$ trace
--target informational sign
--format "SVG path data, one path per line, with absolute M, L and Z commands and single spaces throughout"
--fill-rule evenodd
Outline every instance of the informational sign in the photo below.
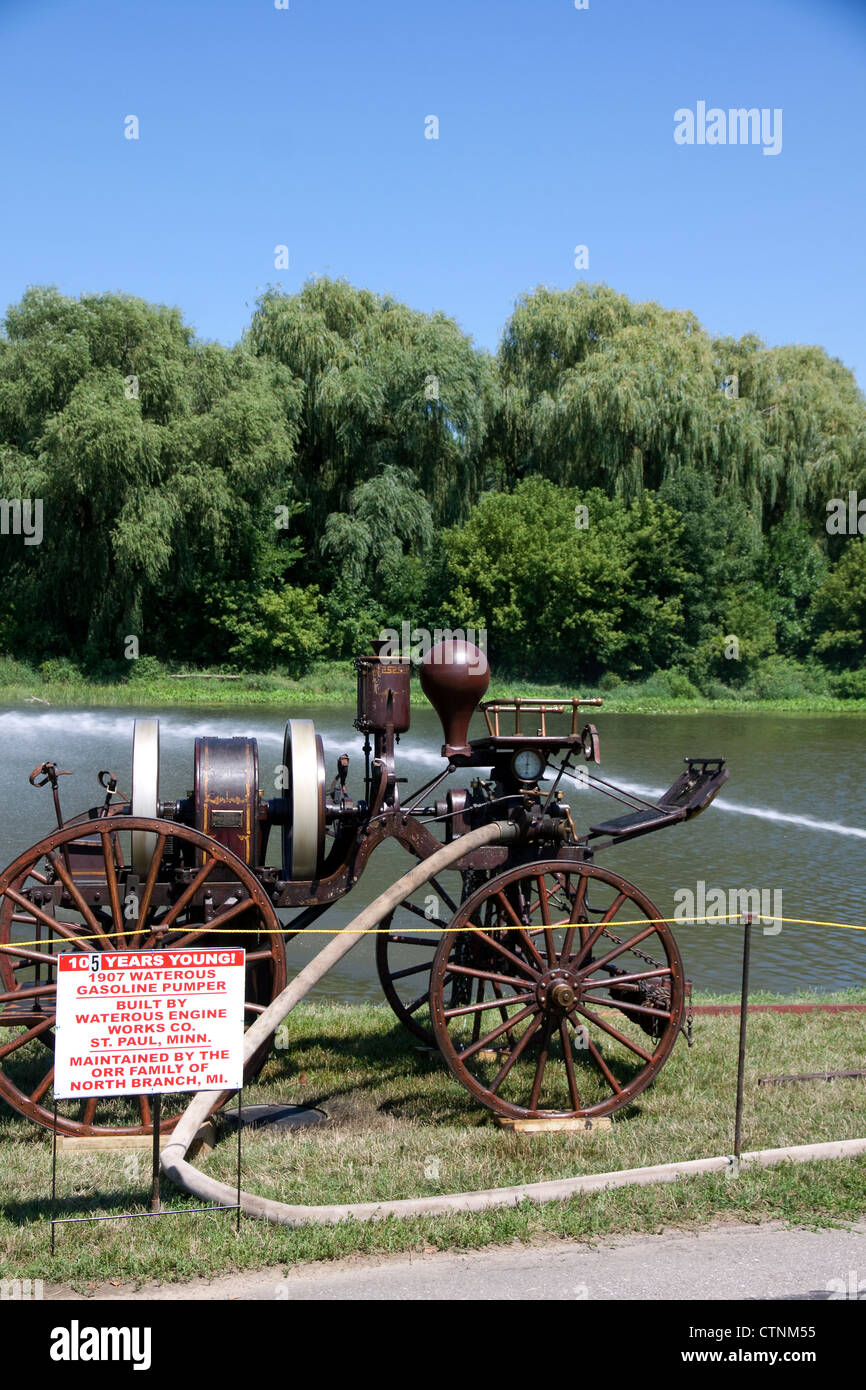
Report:
M 245 956 L 244 949 L 190 949 L 138 952 L 62 953 L 58 959 L 54 1094 L 60 1099 L 209 1090 L 234 1090 L 242 1087 Z

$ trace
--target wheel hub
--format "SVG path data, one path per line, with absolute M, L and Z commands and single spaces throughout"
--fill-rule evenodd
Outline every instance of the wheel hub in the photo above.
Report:
M 545 973 L 536 985 L 536 995 L 539 1005 L 547 1012 L 565 1013 L 572 1009 L 581 997 L 581 991 L 579 977 L 575 972 L 564 968 L 557 968 Z

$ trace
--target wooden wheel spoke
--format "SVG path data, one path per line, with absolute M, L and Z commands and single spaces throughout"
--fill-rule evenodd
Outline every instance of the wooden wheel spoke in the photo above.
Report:
M 225 923 L 253 909 L 255 905 L 251 899 L 242 899 L 224 910 L 220 910 L 207 922 L 172 943 L 175 948 L 185 946 L 204 935 L 221 931 Z
M 528 963 L 522 960 L 492 936 L 480 929 L 473 926 L 473 936 L 478 940 L 482 941 L 516 966 L 522 975 L 528 975 L 530 979 L 537 980 L 539 972 L 535 971 Z
M 53 1064 L 49 1070 L 30 1095 L 29 1100 L 34 1103 L 38 1103 L 52 1086 L 54 1078 L 54 1067 Z
M 12 944 L 0 945 L 0 955 L 8 955 L 21 960 L 23 962 L 30 962 L 42 965 L 53 966 L 56 960 L 56 956 L 47 951 L 41 952 Z M 23 966 L 16 966 L 15 969 L 24 968 Z M 76 942 L 79 938 L 73 938 Z
M 479 1050 L 485 1047 L 509 1029 L 514 1027 L 532 1014 L 537 1011 L 537 1005 L 533 1004 L 525 1008 L 498 1026 L 483 1038 L 471 1044 L 459 1053 L 461 1060 L 465 1060 Z
M 583 962 L 591 952 L 593 948 L 604 932 L 605 923 L 601 922 L 594 926 L 575 956 L 568 961 L 571 969 L 580 969 Z M 567 958 L 564 950 L 561 958 L 564 962 Z M 593 963 L 588 969 L 595 969 L 597 964 Z
M 56 982 L 52 981 L 38 985 L 9 991 L 0 992 L 0 1004 L 17 1001 L 26 998 L 36 998 L 50 994 L 56 995 Z
M 401 906 L 406 910 L 422 919 L 430 922 L 431 926 L 439 930 L 445 930 L 448 925 L 448 920 L 438 917 L 428 917 L 427 913 L 424 909 L 417 905 L 409 902 L 404 902 Z
M 672 1017 L 671 1011 L 645 1005 L 641 1005 L 627 1001 L 618 1001 L 611 999 L 594 999 L 593 1003 L 595 1007 L 604 1007 L 613 1008 L 631 1013 L 636 1013 L 668 1019 Z
M 389 933 L 388 938 L 389 942 L 398 945 L 404 945 L 423 946 L 435 952 L 439 944 L 438 940 L 431 937 L 416 937 L 403 934 L 393 934 Z
M 608 1083 L 615 1094 L 621 1094 L 623 1089 L 605 1061 L 598 1047 L 593 1041 L 586 1029 L 587 1049 Z
M 82 1117 L 82 1124 L 88 1127 L 92 1125 L 96 1115 L 98 1101 L 95 1097 L 87 1100 L 84 1105 Z
M 657 932 L 656 924 L 650 924 L 628 940 L 621 944 L 617 944 L 604 956 L 594 962 L 591 968 L 595 970 L 601 969 L 618 956 L 628 951 L 651 935 Z
M 541 1047 L 535 1072 L 530 1099 L 529 1110 L 537 1110 L 540 1096 L 543 1077 L 547 1066 L 550 1040 L 552 1029 L 552 1020 L 549 1015 L 544 1022 L 541 1040 Z
M 612 978 L 608 977 L 597 980 L 593 978 L 581 980 L 582 990 L 600 988 L 614 985 L 618 988 L 624 985 L 649 979 L 670 976 L 672 972 L 670 966 L 618 976 Z
M 575 1072 L 570 1038 L 566 1021 L 564 1017 L 560 1022 L 560 1034 L 570 1095 L 574 1111 L 580 1110 L 580 1101 Z
M 611 1036 L 649 1063 L 653 1061 L 652 1054 L 648 1052 L 630 1039 L 619 1030 L 609 1024 L 602 1018 L 581 1004 L 575 1006 L 577 1011 L 590 1020 Z
M 476 978 L 482 978 L 491 982 L 508 985 L 514 988 L 525 988 L 525 982 L 516 977 L 455 963 L 449 962 L 446 968 L 446 976 L 456 974 Z
M 152 1123 L 152 1116 L 150 1104 L 148 1097 L 141 1094 L 138 1098 L 140 1111 L 142 1122 L 145 1126 L 150 1127 Z
M 13 888 L 8 887 L 5 895 L 14 902 L 25 907 L 41 923 L 65 939 L 77 943 L 80 939 L 80 933 L 68 924 L 60 921 L 47 913 L 40 907 L 31 903 Z
M 495 998 L 490 1000 L 444 1010 L 444 1016 L 448 1018 L 460 1015 L 478 1014 L 482 1011 L 493 1008 L 497 1008 L 501 1010 L 508 1005 L 523 1002 L 533 997 L 531 992 L 504 1000 Z
M 61 857 L 54 851 L 49 850 L 44 858 L 49 862 L 78 909 L 91 933 L 109 949 L 113 949 L 110 942 L 103 932 L 99 922 L 84 898 Z
M 501 907 L 504 907 L 513 924 L 517 927 L 523 927 L 524 924 L 514 908 L 502 890 L 497 890 L 495 897 Z
M 203 937 L 208 935 L 210 930 L 210 924 L 207 923 L 175 939 L 173 939 L 168 943 L 172 949 L 178 949 L 187 948 Z
M 417 996 L 410 1004 L 404 1005 L 405 1011 L 408 1015 L 413 1015 L 423 1004 L 429 1000 L 429 990 Z
M 490 1083 L 488 1089 L 495 1094 L 499 1087 L 505 1079 L 543 1022 L 543 1015 L 539 1012 L 526 1029 L 495 1077 Z
M 5 1057 L 25 1045 L 34 1038 L 39 1036 L 54 1025 L 56 1014 L 51 1014 L 37 1024 L 30 1027 L 25 1032 L 14 1037 L 0 1047 L 0 1058 Z
M 398 980 L 424 972 L 429 972 L 431 968 L 431 962 L 424 962 L 424 963 L 391 972 L 391 980 Z
M 139 927 L 133 938 L 133 945 L 139 947 L 145 935 L 147 917 L 167 838 L 165 834 L 160 833 L 157 838 L 157 842 L 154 849 L 138 910 L 138 919 Z
M 503 892 L 497 892 L 496 897 L 512 918 L 517 939 L 528 954 L 527 965 L 534 963 L 538 970 L 545 970 L 546 966 L 536 945 L 527 929 L 527 923 L 521 921 L 509 900 Z M 506 931 L 510 928 L 499 922 L 500 930 Z
M 530 956 L 538 969 L 543 972 L 547 966 L 531 939 L 526 929 L 526 924 L 521 919 L 502 891 L 497 891 L 496 896 L 497 901 L 505 908 L 513 923 L 518 939 L 527 949 Z M 504 930 L 509 929 L 500 923 L 500 928 Z
M 582 874 L 579 878 L 578 888 L 575 893 L 569 918 L 569 922 L 564 939 L 562 950 L 560 954 L 560 963 L 564 963 L 570 959 L 575 930 L 581 918 L 586 919 L 585 902 L 588 883 L 588 875 Z
M 192 880 L 158 925 L 158 930 L 164 932 L 170 930 L 179 916 L 191 901 L 217 866 L 218 861 L 213 858 L 207 858 Z
M 525 945 L 539 972 L 543 972 L 548 968 L 548 964 L 546 963 L 532 940 L 530 932 L 525 926 L 517 931 L 519 941 Z
M 125 935 L 123 913 L 118 889 L 116 852 L 118 843 L 116 834 L 108 830 L 100 830 L 100 837 L 102 845 L 106 879 L 111 908 L 111 914 L 114 928 L 115 950 L 120 949 Z
M 550 920 L 549 897 L 547 888 L 543 875 L 538 875 L 537 880 L 539 895 L 539 903 L 544 930 L 544 935 L 547 953 L 548 966 L 553 967 L 558 959 Z
M 448 892 L 441 884 L 437 877 L 430 880 L 430 884 L 444 900 L 454 914 L 457 910 L 457 905 L 452 897 Z M 404 902 L 403 906 L 412 906 Z

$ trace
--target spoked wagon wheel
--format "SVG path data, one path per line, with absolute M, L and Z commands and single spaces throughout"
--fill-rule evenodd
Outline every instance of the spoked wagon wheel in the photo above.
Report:
M 576 1116 L 605 1115 L 628 1103 L 653 1081 L 670 1053 L 682 1021 L 685 989 L 681 957 L 671 929 L 645 894 L 618 875 L 589 863 L 552 860 L 508 870 L 482 887 L 459 910 L 437 950 L 429 985 L 433 1025 L 438 1046 L 456 1078 L 481 1102 L 502 1115 L 521 1118 L 550 1114 Z
M 246 954 L 245 1026 L 249 1026 L 286 984 L 285 946 L 274 908 L 254 874 L 229 850 L 195 829 L 168 821 L 123 815 L 66 825 L 20 855 L 0 876 L 0 1095 L 14 1110 L 43 1125 L 53 1126 L 53 1058 L 57 961 L 58 952 L 148 951 L 161 948 L 244 946 Z M 58 1131 L 70 1135 L 152 1133 L 149 1097 L 132 1098 L 110 1097 L 58 1102 Z M 188 1094 L 164 1095 L 160 1130 L 171 1131 L 189 1101 Z M 132 834 L 138 849 L 145 837 L 154 846 L 145 874 L 131 869 Z M 245 1066 L 246 1083 L 261 1069 L 268 1047 L 264 1047 Z M 214 1093 L 212 1111 L 228 1100 L 228 1093 Z
M 438 1046 L 432 1030 L 429 1006 L 430 973 L 437 948 L 459 906 L 490 876 L 484 871 L 472 870 L 461 872 L 447 870 L 407 898 L 383 920 L 376 935 L 376 961 L 379 978 L 386 998 L 398 1018 L 414 1036 L 431 1048 Z

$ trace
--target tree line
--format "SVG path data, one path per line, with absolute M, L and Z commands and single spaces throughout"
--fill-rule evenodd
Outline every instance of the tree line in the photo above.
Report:
M 167 663 L 300 674 L 319 658 L 345 658 L 387 626 L 485 628 L 493 668 L 513 676 L 610 685 L 663 673 L 671 691 L 866 694 L 866 402 L 850 370 L 817 346 L 767 347 L 758 337 L 712 338 L 693 314 L 633 301 L 601 284 L 537 290 L 517 301 L 496 355 L 478 350 L 451 317 L 417 312 L 392 298 L 322 277 L 292 296 L 271 288 L 260 298 L 242 340 L 230 348 L 199 339 L 178 310 L 116 293 L 69 298 L 50 287 L 31 288 L 5 314 L 0 349 L 0 653 L 30 662 L 71 663 L 96 678 L 129 675 L 130 637 L 146 670 Z M 22 533 L 14 503 L 41 500 L 39 544 Z

